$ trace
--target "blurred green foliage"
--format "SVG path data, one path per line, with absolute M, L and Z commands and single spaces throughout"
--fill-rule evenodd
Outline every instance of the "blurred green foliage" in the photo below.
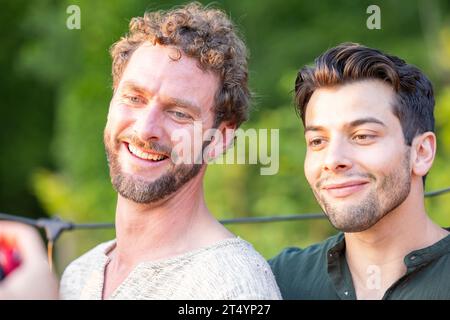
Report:
M 131 17 L 141 15 L 146 10 L 167 9 L 185 2 L 132 0 L 102 1 L 98 0 L 66 1 L 41 0 L 35 1 L 3 1 L 0 17 L 1 46 L 0 63 L 3 72 L 0 80 L 2 132 L 0 138 L 2 153 L 0 160 L 0 211 L 31 216 L 54 215 L 76 222 L 109 222 L 114 220 L 115 194 L 110 184 L 102 140 L 111 91 L 109 46 L 126 32 Z M 214 6 L 224 9 L 237 24 L 250 49 L 250 84 L 256 95 L 250 120 L 243 128 L 280 128 L 280 167 L 277 176 L 260 176 L 258 165 L 213 165 L 208 168 L 205 184 L 208 205 L 218 219 L 248 216 L 266 216 L 312 212 L 321 212 L 303 175 L 303 159 L 305 148 L 301 124 L 292 107 L 292 89 L 297 70 L 328 48 L 344 41 L 359 42 L 395 54 L 420 67 L 434 82 L 437 100 L 436 115 L 439 149 L 435 165 L 427 180 L 427 190 L 450 186 L 450 126 L 447 121 L 450 117 L 450 3 L 446 0 L 418 0 L 354 1 L 242 0 L 214 2 Z M 326 220 L 230 226 L 231 230 L 254 245 L 268 259 L 286 246 L 304 246 L 322 239 L 335 232 Z M 114 230 L 104 231 L 80 231 L 64 234 L 58 243 L 58 271 L 62 271 L 67 263 L 97 243 L 114 237 Z M 450 200 L 448 195 L 427 200 L 428 213 L 441 225 L 450 225 L 450 216 L 446 208 Z M 81 30 L 66 29 L 66 8 L 74 3 L 81 8 Z M 366 8 L 372 4 L 380 5 L 382 30 L 368 30 Z

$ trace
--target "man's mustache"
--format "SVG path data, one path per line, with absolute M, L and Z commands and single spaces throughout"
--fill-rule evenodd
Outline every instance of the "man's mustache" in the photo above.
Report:
M 144 150 L 152 150 L 161 153 L 165 154 L 170 155 L 172 151 L 172 148 L 154 141 L 143 141 L 135 135 L 133 134 L 124 134 L 119 136 L 118 135 L 117 142 L 119 143 L 123 141 L 126 141 L 135 146 L 140 148 Z
M 373 181 L 377 179 L 375 177 L 373 174 L 367 173 L 359 173 L 355 174 L 350 174 L 337 176 L 329 177 L 325 177 L 316 182 L 315 187 L 316 189 L 320 189 L 323 185 L 332 184 L 342 183 L 350 180 L 361 179 L 369 179 Z

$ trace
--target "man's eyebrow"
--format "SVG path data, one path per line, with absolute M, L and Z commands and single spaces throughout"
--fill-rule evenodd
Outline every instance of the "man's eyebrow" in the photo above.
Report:
M 321 126 L 306 126 L 304 130 L 304 134 L 305 133 L 309 131 L 322 131 L 326 130 L 325 127 Z
M 201 113 L 201 109 L 195 104 L 187 100 L 178 98 L 170 97 L 164 97 L 163 99 L 165 103 L 173 105 L 186 109 L 191 110 L 197 114 L 198 115 L 202 114 Z
M 373 123 L 378 124 L 386 128 L 386 124 L 382 122 L 382 121 L 372 117 L 368 117 L 366 118 L 356 119 L 345 125 L 345 127 L 353 128 L 368 123 Z M 327 130 L 325 126 L 316 126 L 312 125 L 314 126 L 306 126 L 304 131 L 305 135 L 307 131 L 325 131 Z
M 123 88 L 131 89 L 135 89 L 141 91 L 148 91 L 146 88 L 140 85 L 135 82 L 131 81 L 125 81 L 122 85 Z
M 386 124 L 382 122 L 382 121 L 372 117 L 366 117 L 368 118 L 363 118 L 355 120 L 346 125 L 346 126 L 351 127 L 355 127 L 368 123 L 373 123 L 378 124 L 384 127 L 386 127 Z
M 181 108 L 192 110 L 199 115 L 200 113 L 201 115 L 201 109 L 195 104 L 185 99 L 170 97 L 164 96 L 162 98 L 165 104 L 169 104 L 177 106 Z M 122 86 L 125 89 L 129 89 L 138 91 L 145 95 L 152 95 L 152 92 L 145 88 L 145 87 L 138 84 L 132 81 L 125 81 Z

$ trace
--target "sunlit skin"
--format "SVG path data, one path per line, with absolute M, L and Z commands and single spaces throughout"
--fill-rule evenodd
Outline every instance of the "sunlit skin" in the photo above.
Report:
M 138 139 L 136 147 L 151 154 L 167 156 L 166 148 L 172 148 L 171 134 L 177 129 L 185 129 L 188 134 L 193 135 L 193 121 L 202 121 L 203 131 L 211 128 L 214 121 L 213 103 L 215 94 L 219 85 L 219 78 L 215 74 L 200 69 L 196 60 L 179 53 L 175 48 L 144 43 L 133 54 L 115 90 L 110 106 L 104 140 L 116 151 L 121 170 L 131 178 L 151 182 L 173 169 L 174 165 L 169 158 L 158 162 L 140 159 L 131 153 L 126 145 L 132 142 L 127 137 L 134 136 Z M 165 259 L 201 247 L 213 244 L 220 240 L 234 236 L 217 221 L 208 210 L 205 203 L 202 184 L 206 167 L 202 166 L 200 172 L 174 193 L 159 201 L 147 204 L 135 202 L 118 195 L 116 215 L 116 236 L 117 244 L 113 251 L 109 253 L 111 260 L 106 270 L 103 297 L 108 298 L 128 274 L 139 262 Z M 218 129 L 224 132 L 234 128 L 232 124 L 222 123 Z M 153 150 L 144 146 L 153 142 L 161 146 L 165 150 Z
M 399 119 L 394 115 L 392 106 L 395 102 L 395 93 L 390 86 L 378 80 L 366 80 L 333 87 L 320 88 L 314 92 L 307 106 L 305 117 L 305 136 L 307 147 L 305 162 L 305 175 L 317 199 L 335 227 L 345 232 L 347 262 L 351 271 L 358 299 L 380 299 L 388 288 L 405 273 L 406 269 L 402 259 L 411 251 L 426 247 L 445 237 L 449 233 L 431 221 L 425 211 L 422 178 L 431 168 L 436 148 L 436 139 L 433 133 L 427 132 L 415 137 L 411 146 L 406 146 Z M 366 283 L 368 275 L 367 270 L 370 265 L 377 265 L 381 271 L 381 287 L 377 289 L 368 289 Z
M 195 60 L 182 56 L 181 60 L 175 61 L 169 57 L 178 57 L 178 53 L 175 49 L 152 45 L 148 43 L 143 45 L 136 50 L 126 68 L 111 102 L 107 125 L 116 137 L 132 135 L 135 131 L 142 142 L 153 141 L 166 146 L 172 146 L 171 133 L 178 129 L 183 129 L 192 134 L 194 121 L 201 121 L 206 130 L 212 126 L 214 118 L 214 114 L 211 110 L 218 85 L 218 80 L 215 75 L 201 71 L 197 66 Z M 172 164 L 169 159 L 155 163 L 140 160 L 135 157 L 130 157 L 125 145 L 129 140 L 123 139 L 119 156 L 123 171 L 132 174 L 138 174 L 141 179 L 154 180 Z M 146 152 L 167 155 L 163 152 L 159 153 L 149 149 L 139 148 Z M 149 61 L 146 65 L 142 63 Z M 151 166 L 152 170 L 147 169 Z

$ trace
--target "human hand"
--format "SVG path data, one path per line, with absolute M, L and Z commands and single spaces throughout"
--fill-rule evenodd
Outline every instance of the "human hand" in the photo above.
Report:
M 0 282 L 0 300 L 5 299 L 43 299 L 58 299 L 58 286 L 56 276 L 51 272 L 46 259 L 46 254 L 41 240 L 38 233 L 33 228 L 23 224 L 12 222 L 0 221 L 0 238 L 4 239 L 9 243 L 14 244 L 20 256 L 20 265 L 18 266 Z

